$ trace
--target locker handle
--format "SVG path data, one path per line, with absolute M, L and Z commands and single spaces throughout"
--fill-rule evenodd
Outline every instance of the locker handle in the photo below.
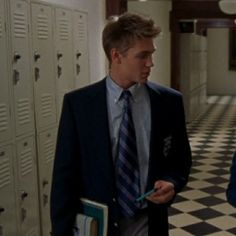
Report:
M 35 62 L 39 59 L 40 59 L 41 56 L 39 56 L 41 55 L 37 52 L 34 53 L 34 58 Z
M 0 208 L 0 214 L 4 212 L 5 210 L 5 208 L 1 207 Z
M 57 68 L 57 73 L 58 79 L 62 74 L 62 67 L 58 65 Z
M 35 82 L 36 80 L 37 82 L 40 77 L 40 69 L 37 67 L 36 66 L 34 71 L 35 77 Z
M 60 52 L 57 53 L 57 57 L 58 61 L 62 56 L 63 58 L 63 54 Z
M 76 53 L 76 58 L 78 59 L 82 54 L 79 52 Z
M 14 55 L 14 61 L 17 62 L 21 57 L 21 55 L 19 53 L 15 52 Z
M 46 206 L 48 203 L 48 195 L 44 194 L 43 195 L 43 206 Z
M 24 200 L 28 195 L 28 193 L 24 191 L 21 191 L 21 199 Z
M 43 186 L 44 187 L 50 183 L 46 180 L 43 180 L 42 184 Z
M 0 152 L 0 155 L 1 157 L 5 155 L 5 151 L 1 151 L 3 152 Z
M 13 75 L 14 83 L 17 84 L 20 80 L 20 75 L 19 71 L 18 71 L 15 69 L 14 68 Z
M 76 64 L 76 73 L 78 76 L 81 70 L 81 68 L 79 64 Z

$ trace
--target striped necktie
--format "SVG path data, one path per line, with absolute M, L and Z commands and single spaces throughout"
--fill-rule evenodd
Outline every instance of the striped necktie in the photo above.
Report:
M 124 217 L 132 217 L 139 208 L 138 203 L 134 200 L 139 197 L 140 193 L 140 183 L 139 166 L 137 156 L 137 151 L 135 131 L 132 116 L 130 102 L 131 95 L 130 91 L 124 90 L 121 97 L 124 101 L 124 111 L 122 120 L 120 126 L 118 148 L 118 154 L 116 162 L 116 179 L 117 185 L 118 201 L 120 208 L 121 215 Z

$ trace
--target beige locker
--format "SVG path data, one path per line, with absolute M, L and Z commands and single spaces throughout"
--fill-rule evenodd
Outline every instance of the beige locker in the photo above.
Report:
M 36 125 L 39 130 L 49 125 L 52 125 L 56 123 L 56 99 L 55 76 L 55 68 L 54 53 L 53 28 L 53 24 L 52 8 L 47 5 L 36 3 L 31 3 L 32 38 L 33 62 L 34 86 L 35 103 Z
M 11 144 L 0 147 L 0 202 L 0 235 L 5 236 L 14 236 L 18 235 L 17 233 L 16 212 L 15 191 L 14 187 L 13 168 L 13 149 Z
M 55 57 L 56 63 L 56 74 L 57 96 L 57 116 L 59 120 L 63 98 L 65 93 L 73 89 L 74 87 L 74 75 L 73 56 L 72 33 L 72 11 L 67 9 L 59 8 L 55 8 L 55 41 L 56 53 Z
M 36 160 L 35 143 L 35 137 L 36 136 L 32 135 L 27 137 L 22 137 L 16 141 L 16 149 L 17 171 L 17 188 L 18 210 L 18 216 L 20 233 L 18 234 L 21 236 L 39 236 L 39 207 L 38 203 L 39 201 L 38 197 L 37 176 Z
M 6 0 L 0 0 L 0 49 L 1 55 L 5 55 L 4 56 L 0 56 L 0 71 L 1 75 L 0 84 L 0 142 L 6 141 L 10 139 L 12 136 L 12 128 L 10 113 L 10 104 L 9 83 L 9 78 L 8 80 L 9 74 L 7 60 L 8 56 L 7 49 L 6 20 L 6 9 L 4 4 Z
M 39 192 L 40 200 L 40 210 L 41 228 L 42 236 L 49 236 L 50 234 L 51 229 L 50 216 L 50 200 L 51 182 L 53 163 L 55 150 L 56 136 L 56 128 L 51 128 L 46 131 L 42 132 L 38 135 L 38 158 L 39 188 L 40 194 Z
M 88 36 L 87 17 L 87 13 L 79 11 L 74 11 L 73 16 L 73 32 L 74 56 L 75 78 L 76 80 L 75 85 L 78 89 L 78 87 L 82 87 L 89 84 L 90 83 L 89 64 L 88 40 Z
M 21 0 L 10 0 L 10 11 L 11 33 L 11 43 L 12 47 L 11 54 L 11 58 L 12 81 L 14 100 L 15 126 L 16 124 L 16 135 L 18 136 L 24 133 L 32 131 L 34 128 L 33 98 L 32 79 L 31 75 L 30 58 L 30 45 L 29 22 L 29 5 L 27 1 Z
M 180 39 L 180 49 L 181 47 L 180 56 L 180 60 L 186 62 L 181 64 L 180 73 L 181 80 L 180 83 L 180 89 L 183 95 L 184 102 L 186 115 L 186 119 L 189 123 L 194 119 L 205 109 L 206 101 L 206 57 L 207 53 L 206 48 L 206 39 L 205 37 L 190 33 L 182 33 Z

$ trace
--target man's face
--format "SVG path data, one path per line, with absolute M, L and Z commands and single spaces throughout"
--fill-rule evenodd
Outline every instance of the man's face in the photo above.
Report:
M 143 38 L 145 39 L 140 39 L 135 41 L 134 45 L 130 48 L 128 50 L 125 54 L 121 55 L 120 56 L 120 74 L 122 77 L 123 82 L 124 80 L 131 85 L 135 83 L 144 83 L 147 81 L 151 71 L 151 67 L 153 66 L 153 61 L 152 56 L 155 50 L 155 47 L 152 38 Z

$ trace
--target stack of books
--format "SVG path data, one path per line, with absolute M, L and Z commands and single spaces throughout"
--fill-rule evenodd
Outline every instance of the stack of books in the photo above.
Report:
M 76 215 L 76 218 L 74 228 L 74 236 L 107 236 L 108 218 L 108 209 L 107 205 L 93 201 L 88 199 L 82 198 L 81 200 L 83 208 L 83 212 Z

